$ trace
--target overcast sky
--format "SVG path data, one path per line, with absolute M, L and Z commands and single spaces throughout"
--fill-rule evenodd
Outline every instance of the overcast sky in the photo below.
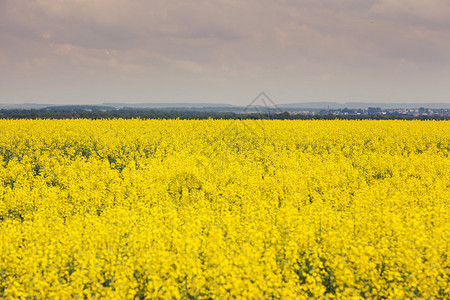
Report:
M 261 91 L 265 91 L 276 103 L 317 101 L 406 102 L 450 102 L 450 0 L 442 0 L 170 0 L 0 0 L 0 103 L 51 103 L 96 104 L 106 102 L 202 102 L 247 104 Z

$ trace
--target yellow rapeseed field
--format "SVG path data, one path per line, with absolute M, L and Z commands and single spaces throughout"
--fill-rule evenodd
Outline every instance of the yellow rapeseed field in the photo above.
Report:
M 448 299 L 450 294 L 449 204 L 450 194 L 450 121 L 358 121 L 114 120 L 0 120 L 0 297 L 31 299 L 55 298 L 154 299 L 213 299 L 244 298 L 257 299 L 280 298 L 284 299 L 405 298 Z

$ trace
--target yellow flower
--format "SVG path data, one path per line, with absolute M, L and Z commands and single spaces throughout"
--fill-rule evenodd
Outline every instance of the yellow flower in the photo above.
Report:
M 450 122 L 390 121 L 329 121 L 121 120 L 0 120 L 0 296 L 5 298 L 180 299 L 281 298 L 285 299 L 442 298 L 449 294 L 449 234 L 450 230 L 448 202 L 450 198 Z

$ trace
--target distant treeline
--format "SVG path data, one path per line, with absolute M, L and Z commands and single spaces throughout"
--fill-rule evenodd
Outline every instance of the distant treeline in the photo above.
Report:
M 70 108 L 64 109 L 59 108 L 57 109 L 46 108 L 37 110 L 7 109 L 0 109 L 0 119 L 112 119 L 116 118 L 125 119 L 180 119 L 184 120 L 205 119 L 270 119 L 293 120 L 313 120 L 311 119 L 324 120 L 344 119 L 353 120 L 372 119 L 385 120 L 391 119 L 406 120 L 449 120 L 449 116 L 427 115 L 418 116 L 404 115 L 384 115 L 380 114 L 362 115 L 345 115 L 323 114 L 310 115 L 294 114 L 290 114 L 286 112 L 274 114 L 252 113 L 216 112 L 185 111 L 179 110 L 130 109 L 129 108 L 113 110 L 89 109 L 91 110 Z

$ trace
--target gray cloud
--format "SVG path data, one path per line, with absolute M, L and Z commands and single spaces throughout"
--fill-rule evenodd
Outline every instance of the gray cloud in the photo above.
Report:
M 36 101 L 75 101 L 76 96 L 67 97 L 68 91 L 88 101 L 128 100 L 183 101 L 244 101 L 263 88 L 281 96 L 281 101 L 344 100 L 355 97 L 363 97 L 353 100 L 387 100 L 390 88 L 400 100 L 428 100 L 418 98 L 428 93 L 430 99 L 448 100 L 445 88 L 436 85 L 441 79 L 449 77 L 450 51 L 449 23 L 450 4 L 445 0 L 370 0 L 289 0 L 279 1 L 195 0 L 191 1 L 85 0 L 48 1 L 0 0 L 0 66 L 3 70 L 0 79 L 5 82 L 0 101 L 22 101 L 34 97 Z M 412 93 L 407 87 L 421 84 L 423 93 Z M 24 83 L 28 87 L 27 91 L 18 91 Z M 393 86 L 394 81 L 403 89 Z

